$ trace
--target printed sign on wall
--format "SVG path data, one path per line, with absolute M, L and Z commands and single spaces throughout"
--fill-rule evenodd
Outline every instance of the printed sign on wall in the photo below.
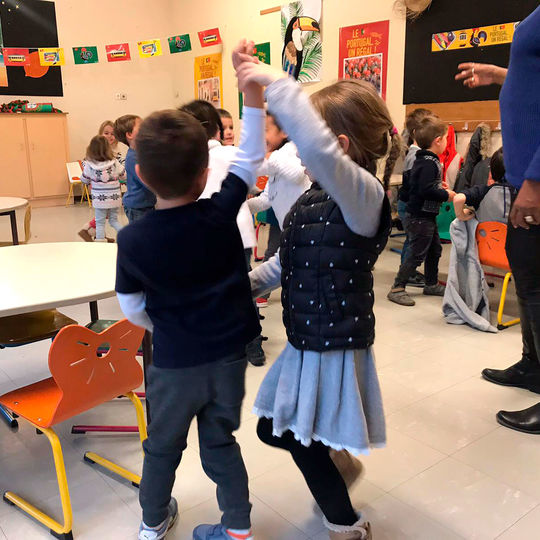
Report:
M 108 62 L 112 62 L 127 61 L 131 60 L 129 44 L 127 42 L 122 44 L 106 45 L 106 50 L 107 58 Z
M 63 48 L 39 48 L 38 50 L 40 62 L 41 66 L 61 66 L 65 65 L 64 52 Z
M 386 100 L 387 71 L 389 26 L 389 20 L 340 28 L 339 49 L 339 78 L 364 80 L 373 84 L 381 97 Z
M 11 66 L 9 67 L 20 66 L 26 66 L 31 64 L 30 57 L 29 49 L 15 48 L 4 48 L 3 50 L 4 62 L 5 66 Z
M 74 47 L 73 52 L 74 60 L 75 64 L 89 64 L 98 63 L 99 60 L 98 55 L 98 51 L 96 46 L 88 46 L 86 47 Z
M 222 43 L 221 37 L 220 35 L 219 28 L 214 28 L 209 30 L 199 31 L 198 34 L 200 42 L 202 47 L 207 47 L 217 45 Z
M 195 98 L 210 102 L 217 108 L 222 108 L 222 57 L 221 52 L 209 55 L 195 57 L 194 68 Z
M 140 58 L 149 58 L 163 55 L 162 54 L 161 39 L 154 39 L 152 40 L 138 41 L 138 49 Z
M 192 48 L 189 34 L 184 34 L 186 35 L 181 35 L 173 36 L 168 39 L 170 54 L 175 54 L 177 53 L 191 51 Z

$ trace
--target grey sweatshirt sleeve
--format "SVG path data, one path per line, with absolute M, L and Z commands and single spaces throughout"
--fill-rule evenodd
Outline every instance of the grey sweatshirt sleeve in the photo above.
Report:
M 319 183 L 337 203 L 349 228 L 355 233 L 368 237 L 374 237 L 379 227 L 384 190 L 380 182 L 370 173 L 356 164 L 343 152 L 336 137 L 330 130 L 311 104 L 308 97 L 292 79 L 279 79 L 270 85 L 266 90 L 269 110 L 276 115 L 277 120 L 298 148 L 300 158 L 313 179 Z
M 249 273 L 251 284 L 252 296 L 255 298 L 265 294 L 277 288 L 281 285 L 281 270 L 282 270 L 279 258 L 279 250 L 274 256 L 264 263 L 260 265 Z

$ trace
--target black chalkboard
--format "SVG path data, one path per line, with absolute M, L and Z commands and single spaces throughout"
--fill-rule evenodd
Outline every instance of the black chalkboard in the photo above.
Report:
M 2 30 L 4 47 L 25 48 L 35 49 L 41 47 L 58 47 L 58 39 L 55 8 L 54 2 L 39 0 L 3 0 L 0 4 L 0 22 Z M 43 96 L 63 96 L 63 91 L 61 67 L 51 67 L 43 77 L 37 78 L 27 77 L 23 67 L 7 67 L 9 87 L 0 87 L 0 95 Z
M 416 20 L 407 22 L 406 31 L 404 89 L 403 96 L 404 104 L 480 101 L 498 99 L 500 87 L 494 86 L 478 88 L 473 91 L 464 87 L 461 82 L 453 81 L 459 63 L 471 61 L 507 66 L 509 60 L 510 44 L 445 51 L 431 53 L 431 40 L 432 34 L 523 20 L 539 6 L 539 0 L 433 0 L 432 6 Z

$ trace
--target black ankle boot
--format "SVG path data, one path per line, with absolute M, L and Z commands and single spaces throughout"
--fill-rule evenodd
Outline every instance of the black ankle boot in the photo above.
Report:
M 483 369 L 482 374 L 483 378 L 493 383 L 505 386 L 510 386 L 524 388 L 536 393 L 540 393 L 540 366 L 538 363 L 531 361 L 528 357 L 524 356 L 520 361 L 506 369 L 502 370 L 494 369 Z
M 540 403 L 537 404 L 524 410 L 511 412 L 507 411 L 499 411 L 497 414 L 497 421 L 502 425 L 511 429 L 531 434 L 540 434 Z

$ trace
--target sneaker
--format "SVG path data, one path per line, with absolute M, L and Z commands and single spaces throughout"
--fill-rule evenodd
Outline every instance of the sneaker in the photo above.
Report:
M 110 243 L 115 243 L 115 239 L 114 238 L 106 237 L 107 242 Z
M 392 290 L 388 293 L 387 297 L 390 301 L 395 303 L 399 305 L 410 307 L 415 306 L 415 302 L 409 295 L 404 288 L 397 288 Z
M 265 354 L 262 346 L 263 336 L 259 336 L 246 346 L 246 355 L 250 363 L 254 366 L 259 367 L 264 365 L 266 360 Z
M 418 272 L 408 280 L 407 285 L 414 287 L 423 288 L 425 287 L 425 279 L 423 275 L 419 272 Z
M 425 285 L 423 293 L 424 295 L 435 296 L 443 297 L 445 292 L 445 286 L 443 285 L 438 284 L 436 285 L 431 285 L 429 286 Z
M 266 298 L 260 297 L 256 299 L 256 306 L 259 308 L 266 308 L 268 305 L 268 301 Z
M 203 524 L 196 527 L 193 532 L 193 540 L 253 540 L 254 537 L 251 531 L 244 534 L 235 533 L 226 529 L 222 524 L 210 525 Z
M 169 516 L 156 528 L 149 528 L 143 521 L 140 525 L 138 539 L 141 540 L 159 540 L 165 538 L 168 531 L 172 528 L 176 521 L 178 516 L 178 505 L 175 498 L 171 497 L 168 507 Z
M 90 234 L 88 230 L 89 229 L 81 229 L 78 233 L 79 236 L 86 242 L 92 242 L 95 240 L 94 239 Z

